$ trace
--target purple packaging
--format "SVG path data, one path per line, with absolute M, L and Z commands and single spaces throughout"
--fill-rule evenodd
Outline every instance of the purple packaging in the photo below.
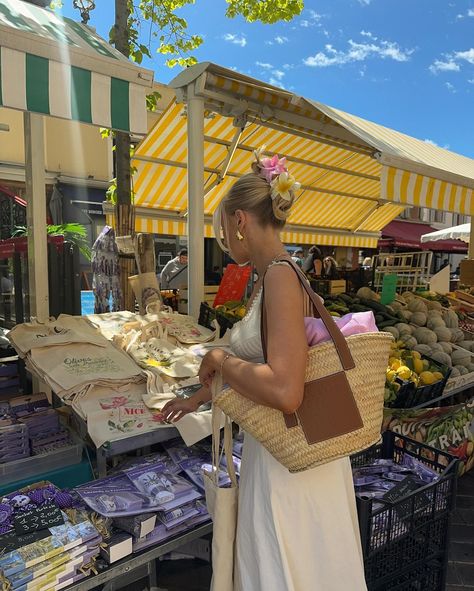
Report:
M 186 480 L 180 476 L 167 471 L 162 463 L 158 463 L 132 468 L 125 471 L 126 475 L 137 489 L 141 492 L 151 497 L 156 505 L 163 505 L 172 501 L 177 497 L 184 495 L 193 489 L 192 485 Z
M 187 447 L 182 440 L 174 439 L 174 440 L 162 443 L 167 453 L 171 458 L 175 464 L 179 465 L 183 462 L 193 459 L 205 458 L 205 461 L 210 462 L 211 460 L 211 449 L 210 445 L 204 444 L 197 444 L 191 447 Z
M 354 474 L 353 476 L 354 486 L 357 487 L 366 486 L 378 481 L 380 477 L 376 476 L 366 476 L 358 475 Z
M 148 505 L 148 499 L 137 491 L 132 492 L 119 489 L 105 489 L 102 491 L 95 489 L 83 490 L 85 489 L 77 489 L 77 491 L 86 504 L 94 511 L 106 517 L 129 515 L 143 511 Z
M 403 458 L 402 464 L 416 474 L 420 480 L 421 480 L 426 484 L 430 484 L 439 480 L 440 474 L 435 471 L 429 467 L 425 464 L 419 461 L 413 457 L 405 454 Z
M 162 511 L 158 512 L 158 518 L 165 526 L 167 530 L 171 529 L 190 519 L 192 517 L 196 516 L 200 514 L 193 503 L 189 503 L 173 510 L 164 512 Z

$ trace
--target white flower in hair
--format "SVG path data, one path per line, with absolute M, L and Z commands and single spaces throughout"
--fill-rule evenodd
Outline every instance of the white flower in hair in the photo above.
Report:
M 271 196 L 273 200 L 278 196 L 287 201 L 291 201 L 291 191 L 295 191 L 302 187 L 300 183 L 296 182 L 293 176 L 286 172 L 283 172 L 271 182 Z
M 266 145 L 263 145 L 253 151 L 254 155 L 257 162 L 258 163 L 260 163 L 262 155 L 266 149 Z

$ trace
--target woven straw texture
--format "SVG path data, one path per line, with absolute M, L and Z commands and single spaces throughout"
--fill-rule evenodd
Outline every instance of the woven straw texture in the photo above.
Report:
M 379 441 L 383 415 L 385 377 L 391 344 L 393 337 L 390 333 L 378 332 L 350 336 L 346 339 L 355 363 L 355 368 L 345 371 L 363 421 L 363 427 L 351 433 L 309 445 L 300 425 L 287 429 L 283 415 L 280 411 L 255 403 L 230 388 L 224 389 L 214 397 L 213 402 L 244 430 L 260 442 L 278 461 L 292 472 L 299 472 L 363 450 Z M 309 382 L 341 371 L 341 364 L 334 343 L 330 341 L 315 346 L 309 349 L 305 381 Z

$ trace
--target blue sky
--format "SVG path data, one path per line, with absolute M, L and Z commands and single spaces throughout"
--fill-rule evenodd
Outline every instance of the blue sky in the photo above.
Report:
M 306 0 L 304 13 L 291 22 L 266 25 L 225 18 L 225 0 L 196 0 L 196 4 L 180 12 L 188 20 L 190 32 L 202 35 L 205 39 L 203 46 L 194 53 L 200 61 L 211 61 L 285 88 L 299 94 L 333 106 L 474 158 L 474 0 Z M 97 7 L 89 22 L 106 38 L 113 19 L 113 0 L 96 0 Z M 157 80 L 166 83 L 179 73 L 179 68 L 170 69 L 165 66 L 163 57 L 156 53 L 153 60 L 143 64 L 155 70 Z M 71 8 L 72 0 L 64 0 L 63 13 L 79 20 L 78 13 Z

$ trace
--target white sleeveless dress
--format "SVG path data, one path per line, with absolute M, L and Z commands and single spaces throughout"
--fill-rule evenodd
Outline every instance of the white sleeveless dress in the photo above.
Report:
M 245 435 L 241 469 L 236 550 L 236 591 L 366 591 L 356 508 L 350 461 L 345 458 L 300 473 L 292 474 L 272 457 L 260 443 L 247 434 Z M 263 356 L 260 334 L 261 291 L 255 298 L 246 316 L 231 331 L 231 347 L 236 356 L 252 362 L 263 363 Z

